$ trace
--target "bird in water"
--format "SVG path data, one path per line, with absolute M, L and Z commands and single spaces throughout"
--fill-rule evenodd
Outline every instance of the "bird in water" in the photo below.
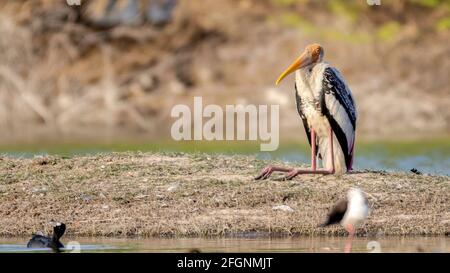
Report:
M 353 157 L 357 111 L 351 91 L 339 71 L 324 61 L 324 50 L 320 44 L 312 44 L 307 46 L 303 53 L 280 75 L 276 82 L 277 86 L 287 75 L 295 72 L 295 90 L 297 109 L 303 124 L 311 149 L 311 169 L 302 169 L 279 167 L 270 165 L 264 168 L 260 174 L 254 179 L 258 180 L 269 178 L 274 171 L 287 173 L 282 180 L 289 180 L 300 174 L 341 174 L 352 170 Z M 318 169 L 316 165 L 317 156 L 322 161 L 323 169 Z
M 51 238 L 46 236 L 40 235 L 35 234 L 29 241 L 27 245 L 27 248 L 51 248 L 54 252 L 59 252 L 61 248 L 64 248 L 64 246 L 60 241 L 60 239 L 63 235 L 66 229 L 66 225 L 63 223 L 58 222 L 54 224 L 53 229 L 53 234 Z
M 340 224 L 346 229 L 349 234 L 346 244 L 345 248 L 345 252 L 347 253 L 351 252 L 353 238 L 356 232 L 357 227 L 361 225 L 366 219 L 369 213 L 369 208 L 368 201 L 366 197 L 362 191 L 358 188 L 351 188 L 347 193 L 346 198 L 340 199 L 333 207 L 330 211 L 327 220 L 322 224 L 318 227 L 326 227 L 330 225 L 336 224 Z

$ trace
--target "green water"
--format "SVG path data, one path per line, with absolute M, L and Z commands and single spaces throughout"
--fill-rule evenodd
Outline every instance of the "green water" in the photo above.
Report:
M 111 143 L 88 143 L 34 144 L 0 146 L 0 152 L 7 156 L 18 157 L 32 157 L 36 155 L 59 155 L 67 157 L 100 153 L 132 151 L 153 152 L 194 152 L 255 155 L 262 159 L 273 159 L 292 162 L 309 163 L 309 145 L 305 143 L 283 142 L 276 152 L 259 152 L 259 142 L 244 142 L 240 141 L 230 142 L 219 141 L 213 142 L 157 142 Z M 357 143 L 354 164 L 355 169 L 368 169 L 392 171 L 409 171 L 414 168 L 422 172 L 439 175 L 450 175 L 450 139 L 444 139 L 420 141 L 386 142 L 367 142 Z

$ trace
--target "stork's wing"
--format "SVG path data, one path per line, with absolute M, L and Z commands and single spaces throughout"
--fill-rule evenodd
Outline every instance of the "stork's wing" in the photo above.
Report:
M 310 145 L 312 148 L 311 138 L 311 134 L 309 126 L 306 118 L 302 110 L 302 101 L 300 96 L 299 96 L 296 83 L 295 82 L 296 99 L 297 109 L 300 116 L 302 120 L 305 131 Z M 317 145 L 315 142 L 316 148 L 316 154 L 317 156 L 318 148 L 317 150 Z
M 327 67 L 324 72 L 322 84 L 323 91 L 321 95 L 321 106 L 322 112 L 327 118 L 338 140 L 345 157 L 347 169 L 351 169 L 353 154 L 353 149 L 354 145 L 357 114 L 353 97 L 349 89 L 339 71 L 331 67 Z

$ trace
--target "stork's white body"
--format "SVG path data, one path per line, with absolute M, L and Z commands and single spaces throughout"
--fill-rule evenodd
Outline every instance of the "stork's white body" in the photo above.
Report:
M 324 91 L 323 88 L 323 82 L 324 72 L 326 68 L 330 67 L 329 63 L 321 62 L 311 67 L 306 67 L 296 71 L 295 77 L 297 88 L 297 93 L 301 98 L 302 104 L 301 109 L 307 120 L 309 128 L 316 132 L 316 142 L 318 146 L 319 152 L 322 156 L 322 163 L 324 168 L 331 169 L 332 165 L 329 136 L 330 124 L 326 116 L 323 115 L 319 105 L 320 97 Z M 353 145 L 354 137 L 354 130 L 346 119 L 348 119 L 344 111 L 339 110 L 340 105 L 335 101 L 330 101 L 326 103 L 332 112 L 336 112 L 335 119 L 343 121 L 344 130 L 350 134 L 347 139 L 349 147 Z M 335 134 L 333 134 L 334 149 L 333 150 L 335 173 L 339 174 L 347 172 L 347 168 L 344 155 Z M 340 77 L 341 81 L 345 83 L 342 77 Z

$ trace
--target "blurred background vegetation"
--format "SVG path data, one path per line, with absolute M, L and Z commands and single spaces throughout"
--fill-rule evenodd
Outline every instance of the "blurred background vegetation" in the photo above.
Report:
M 450 134 L 450 46 L 450 0 L 382 0 L 380 6 L 372 6 L 361 0 L 178 0 L 97 0 L 83 1 L 81 6 L 70 6 L 62 0 L 6 0 L 0 2 L 0 141 L 3 145 L 71 141 L 129 141 L 170 139 L 170 109 L 178 103 L 192 104 L 194 95 L 203 96 L 204 103 L 229 104 L 281 104 L 280 132 L 283 139 L 304 140 L 304 132 L 296 112 L 292 79 L 278 88 L 273 85 L 276 77 L 309 43 L 318 42 L 325 47 L 325 58 L 343 73 L 355 95 L 359 112 L 358 135 L 364 139 L 400 139 L 446 137 Z

